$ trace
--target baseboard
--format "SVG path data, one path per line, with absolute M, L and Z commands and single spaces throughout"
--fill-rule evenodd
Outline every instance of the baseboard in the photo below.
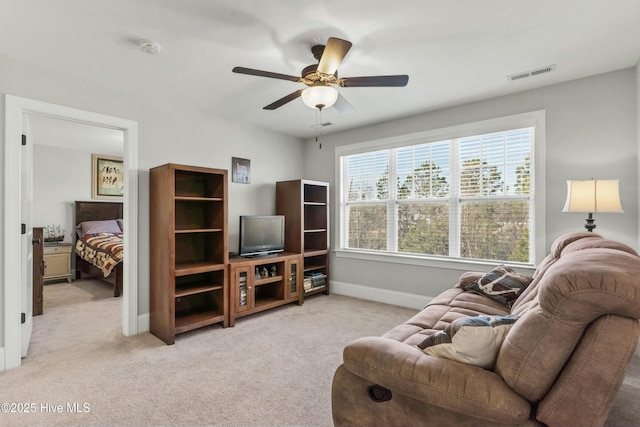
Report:
M 2 371 L 6 369 L 5 362 L 5 347 L 0 347 L 0 371 Z
M 429 302 L 434 298 L 432 297 L 401 292 L 352 284 L 331 280 L 330 285 L 331 293 L 368 300 L 420 310 Z
M 147 332 L 150 330 L 150 314 L 148 313 L 144 313 L 146 314 L 142 314 L 138 315 L 137 322 L 137 332 L 138 334 L 142 333 Z

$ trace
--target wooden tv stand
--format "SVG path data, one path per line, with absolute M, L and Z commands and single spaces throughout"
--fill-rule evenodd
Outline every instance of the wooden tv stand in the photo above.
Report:
M 230 300 L 229 315 L 229 326 L 234 326 L 235 319 L 296 301 L 298 305 L 303 305 L 303 278 L 302 255 L 297 253 L 288 253 L 284 252 L 276 255 L 249 258 L 243 257 L 229 259 Z

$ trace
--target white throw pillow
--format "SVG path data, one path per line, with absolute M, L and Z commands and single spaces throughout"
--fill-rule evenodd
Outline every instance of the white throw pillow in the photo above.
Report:
M 454 360 L 488 369 L 493 369 L 500 348 L 506 336 L 518 317 L 514 315 L 500 316 L 482 316 L 477 316 L 458 319 L 450 324 L 447 328 L 428 337 L 417 347 L 429 355 Z

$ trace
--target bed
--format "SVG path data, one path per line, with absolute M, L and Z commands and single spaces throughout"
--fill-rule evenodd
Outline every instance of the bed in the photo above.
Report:
M 121 223 L 123 216 L 123 207 L 122 202 L 75 201 L 75 218 L 76 230 L 80 230 L 80 235 L 83 229 L 88 232 L 84 237 L 80 237 L 78 233 L 74 233 L 74 242 L 76 265 L 76 279 L 81 279 L 84 275 L 110 283 L 114 288 L 114 297 L 118 297 L 122 294 L 123 284 L 122 241 Z M 110 220 L 118 224 L 119 234 L 115 228 L 111 229 L 87 228 L 88 225 L 96 225 L 96 221 L 104 222 L 104 224 L 112 224 Z M 90 262 L 82 258 L 82 253 L 92 252 L 95 254 L 99 252 L 101 256 L 99 261 Z M 119 259 L 113 255 L 105 255 L 105 251 L 118 254 Z M 93 240 L 85 240 L 93 236 Z M 92 233 L 96 230 L 100 233 Z

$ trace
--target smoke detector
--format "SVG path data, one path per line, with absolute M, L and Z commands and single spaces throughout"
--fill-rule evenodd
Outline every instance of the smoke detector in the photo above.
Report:
M 148 40 L 139 40 L 138 44 L 142 52 L 146 52 L 145 53 L 154 55 L 160 52 L 162 48 L 160 44 L 156 42 Z

